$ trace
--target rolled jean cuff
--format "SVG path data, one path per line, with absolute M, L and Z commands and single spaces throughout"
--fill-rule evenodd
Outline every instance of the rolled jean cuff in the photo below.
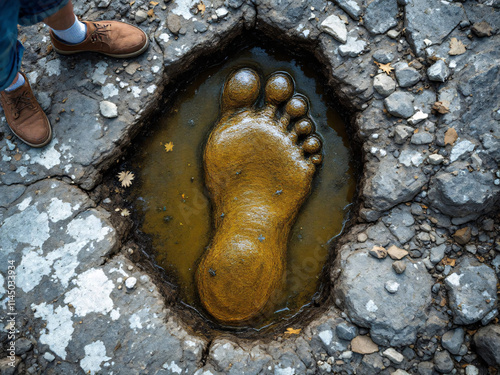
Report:
M 28 26 L 36 24 L 51 16 L 57 12 L 62 8 L 68 4 L 69 0 L 35 0 L 33 6 L 31 7 L 22 6 L 20 11 L 18 23 L 23 26 Z M 27 12 L 28 8 L 32 13 Z M 31 1 L 25 1 L 28 3 Z
M 11 56 L 12 62 L 6 66 L 10 66 L 10 71 L 6 73 L 1 75 L 0 80 L 0 91 L 2 91 L 11 85 L 14 81 L 21 67 L 22 58 L 24 51 L 24 47 L 18 40 L 16 46 L 16 51 L 11 51 Z

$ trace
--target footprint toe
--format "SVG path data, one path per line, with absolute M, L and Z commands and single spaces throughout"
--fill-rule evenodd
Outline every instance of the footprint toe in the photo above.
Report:
M 305 152 L 310 154 L 314 154 L 320 151 L 322 146 L 321 141 L 318 137 L 314 136 L 309 136 L 304 142 L 302 146 L 302 147 Z
M 276 73 L 268 79 L 265 89 L 265 96 L 266 102 L 275 106 L 289 99 L 293 95 L 294 87 L 293 82 L 291 78 L 288 74 L 282 73 Z
M 258 74 L 253 70 L 248 68 L 244 68 L 233 73 L 225 83 L 222 97 L 223 111 L 234 109 L 248 107 L 255 103 L 260 91 L 260 79 Z
M 296 95 L 288 102 L 285 108 L 286 114 L 287 112 L 290 117 L 290 118 L 294 118 L 301 117 L 306 115 L 308 109 L 308 105 L 306 99 L 298 95 Z
M 295 124 L 294 128 L 295 132 L 298 136 L 302 136 L 311 134 L 314 130 L 314 126 L 312 122 L 308 119 L 302 119 Z

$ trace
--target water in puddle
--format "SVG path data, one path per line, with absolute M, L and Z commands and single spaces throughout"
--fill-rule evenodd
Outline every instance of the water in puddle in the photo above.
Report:
M 287 287 L 273 315 L 264 317 L 255 329 L 292 317 L 303 307 L 309 304 L 319 288 L 321 273 L 328 256 L 328 242 L 341 232 L 348 206 L 356 189 L 345 127 L 338 113 L 328 105 L 319 76 L 306 64 L 278 53 L 271 49 L 255 47 L 244 49 L 223 63 L 203 71 L 179 93 L 170 109 L 157 122 L 151 135 L 142 137 L 135 142 L 135 152 L 132 162 L 132 170 L 137 177 L 131 195 L 136 209 L 143 218 L 139 229 L 151 237 L 157 263 L 178 282 L 182 301 L 203 313 L 198 300 L 194 278 L 197 262 L 209 243 L 213 233 L 210 202 L 204 186 L 202 158 L 205 142 L 219 116 L 220 98 L 224 81 L 231 72 L 240 67 L 251 67 L 261 74 L 263 86 L 266 78 L 276 71 L 288 72 L 295 81 L 296 91 L 308 97 L 310 102 L 310 114 L 323 141 L 323 162 L 313 181 L 312 193 L 304 204 L 292 229 L 288 246 L 287 269 Z

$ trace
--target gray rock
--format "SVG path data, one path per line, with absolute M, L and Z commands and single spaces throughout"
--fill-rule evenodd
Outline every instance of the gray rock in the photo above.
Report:
M 419 375 L 433 375 L 434 365 L 432 362 L 429 362 L 426 361 L 418 363 L 417 369 Z
M 21 338 L 15 341 L 16 353 L 17 355 L 21 355 L 24 354 L 29 351 L 33 348 L 33 344 L 30 339 L 25 338 Z
M 418 132 L 413 134 L 411 140 L 411 144 L 419 145 L 423 145 L 432 143 L 434 139 L 434 135 L 428 132 L 424 131 L 420 131 Z
M 457 3 L 443 3 L 443 6 L 436 7 L 434 0 L 412 0 L 408 6 L 405 6 L 405 24 L 408 40 L 418 55 L 422 54 L 423 50 L 426 46 L 424 40 L 428 39 L 434 44 L 441 44 L 454 28 L 466 17 L 462 5 Z
M 399 287 L 400 286 L 398 282 L 391 280 L 390 280 L 386 282 L 384 286 L 387 291 L 392 294 L 396 293 L 398 291 Z
M 379 49 L 374 52 L 373 57 L 374 60 L 380 63 L 385 64 L 389 63 L 394 59 L 394 55 L 392 51 L 385 49 Z
M 365 11 L 364 22 L 365 27 L 373 34 L 382 34 L 398 24 L 396 18 L 398 10 L 397 0 L 373 0 L 367 7 Z
M 429 155 L 428 159 L 429 163 L 433 165 L 437 165 L 441 164 L 444 160 L 444 158 L 442 155 L 436 154 L 431 154 L 433 155 Z
M 114 118 L 118 117 L 118 112 L 116 104 L 113 103 L 108 101 L 102 101 L 100 104 L 100 111 L 102 116 L 106 118 Z
M 376 91 L 381 95 L 385 97 L 391 94 L 395 91 L 396 85 L 395 81 L 389 76 L 384 73 L 380 73 L 382 74 L 379 74 L 374 77 L 373 86 Z
M 447 332 L 442 336 L 441 341 L 444 348 L 454 355 L 458 355 L 460 351 L 462 345 L 464 341 L 465 331 L 461 328 L 456 328 L 458 329 L 451 330 Z
M 422 263 L 418 262 L 408 268 L 404 274 L 398 275 L 391 270 L 391 261 L 387 259 L 381 261 L 373 258 L 364 251 L 342 253 L 342 273 L 335 289 L 335 293 L 344 306 L 347 313 L 355 324 L 370 328 L 372 340 L 381 345 L 389 345 L 393 346 L 406 345 L 414 342 L 417 330 L 425 324 L 425 311 L 431 300 L 432 279 Z M 394 280 L 400 284 L 398 293 L 394 294 L 387 293 L 385 286 L 387 275 L 392 273 Z
M 380 373 L 385 367 L 383 363 L 382 356 L 378 353 L 368 354 L 363 356 L 359 370 L 361 374 L 362 373 L 368 375 L 375 375 Z
M 419 80 L 420 82 L 421 77 L 420 73 L 414 68 L 409 66 L 405 63 L 399 63 L 395 65 L 395 73 L 399 86 L 404 88 L 414 86 Z
M 451 151 L 450 158 L 450 162 L 453 162 L 459 159 L 464 155 L 468 153 L 471 153 L 475 148 L 475 144 L 471 142 L 468 140 L 462 140 L 464 141 L 457 142 L 453 147 Z
M 445 244 L 440 244 L 442 245 L 436 246 L 431 248 L 430 253 L 430 260 L 433 264 L 437 264 L 438 263 L 443 259 L 445 254 L 446 246 Z
M 395 142 L 398 144 L 403 144 L 413 133 L 413 128 L 403 125 L 397 125 L 394 130 L 395 134 Z
M 182 27 L 181 18 L 175 14 L 171 13 L 169 13 L 166 20 L 168 29 L 175 35 L 177 35 Z
M 446 80 L 449 76 L 449 70 L 446 64 L 443 60 L 437 60 L 432 66 L 427 69 L 427 74 L 430 80 L 433 81 L 441 82 L 445 82 Z
M 354 325 L 344 322 L 343 322 L 336 326 L 336 328 L 337 336 L 341 339 L 350 341 L 351 340 L 358 335 L 358 329 L 359 328 Z
M 389 348 L 384 351 L 383 350 L 383 355 L 387 358 L 392 362 L 397 364 L 401 364 L 403 362 L 404 358 L 404 356 L 396 350 L 393 348 Z
M 363 40 L 358 38 L 358 29 L 354 29 L 348 34 L 347 38 L 346 43 L 340 46 L 339 47 L 339 52 L 341 56 L 351 57 L 355 57 L 362 53 L 365 49 L 367 45 L 367 42 Z
M 444 214 L 456 217 L 465 217 L 474 214 L 478 216 L 483 213 L 487 212 L 495 206 L 500 194 L 500 188 L 493 185 L 494 175 L 487 171 L 475 171 L 469 172 L 466 168 L 458 170 L 458 175 L 445 171 L 437 173 L 431 180 L 428 196 L 430 201 L 430 206 L 438 209 Z
M 473 340 L 476 347 L 477 352 L 484 360 L 489 366 L 500 366 L 500 325 L 489 324 L 491 325 L 482 328 L 474 335 Z
M 415 234 L 415 230 L 413 226 L 415 221 L 410 211 L 409 207 L 401 205 L 392 210 L 389 214 L 382 219 L 384 223 L 388 227 L 390 231 L 398 240 L 402 244 L 407 243 Z
M 362 11 L 359 3 L 358 0 L 335 0 L 335 1 L 339 6 L 341 8 L 351 17 L 356 20 L 359 20 Z
M 439 351 L 435 353 L 434 360 L 435 368 L 438 372 L 443 373 L 449 373 L 454 368 L 454 364 L 453 360 L 450 355 L 447 351 Z
M 479 370 L 476 366 L 472 365 L 467 365 L 465 369 L 465 374 L 468 375 L 479 375 Z
M 325 19 L 320 25 L 320 29 L 333 37 L 337 40 L 342 43 L 346 43 L 347 39 L 347 29 L 345 23 L 337 15 L 333 14 Z
M 141 9 L 135 13 L 135 20 L 137 23 L 141 23 L 147 20 L 147 12 Z
M 495 308 L 497 299 L 496 292 L 497 279 L 495 273 L 490 267 L 475 260 L 464 258 L 455 269 L 455 271 L 445 279 L 445 285 L 448 291 L 450 307 L 453 313 L 455 324 L 471 324 L 481 320 L 486 315 Z M 469 287 L 474 284 L 474 288 Z
M 47 92 L 41 91 L 40 92 L 36 91 L 35 94 L 37 100 L 44 111 L 47 112 L 51 106 L 52 102 L 50 95 Z
M 413 107 L 413 96 L 409 93 L 400 91 L 396 91 L 389 96 L 384 100 L 384 104 L 388 112 L 392 115 L 396 117 L 404 118 L 408 118 L 412 116 L 415 111 Z
M 393 261 L 392 267 L 397 274 L 403 274 L 406 269 L 406 265 L 404 261 L 395 261 L 394 263 Z

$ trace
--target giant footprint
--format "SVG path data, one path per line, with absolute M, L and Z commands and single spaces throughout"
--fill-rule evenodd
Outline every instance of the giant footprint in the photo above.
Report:
M 197 287 L 202 306 L 220 323 L 230 325 L 240 325 L 250 321 L 272 308 L 275 294 L 284 286 L 287 243 L 290 231 L 298 211 L 309 194 L 316 167 L 322 160 L 320 139 L 314 133 L 314 125 L 307 115 L 308 105 L 305 97 L 294 93 L 293 81 L 288 74 L 279 72 L 272 75 L 267 81 L 265 89 L 265 105 L 261 108 L 254 108 L 260 93 L 260 77 L 254 70 L 243 68 L 231 74 L 224 85 L 220 118 L 209 136 L 204 152 L 205 181 L 212 201 L 215 232 L 214 237 L 200 260 L 196 274 Z

